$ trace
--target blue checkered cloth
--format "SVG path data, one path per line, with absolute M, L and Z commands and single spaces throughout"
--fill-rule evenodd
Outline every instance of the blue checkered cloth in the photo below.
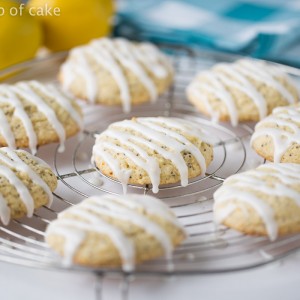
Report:
M 164 42 L 181 43 L 201 47 L 254 56 L 255 57 L 284 62 L 293 65 L 300 66 L 300 0 L 254 0 L 248 1 L 226 0 L 128 0 L 122 2 L 118 15 L 119 22 L 116 28 L 116 35 L 143 40 L 150 40 L 158 42 Z

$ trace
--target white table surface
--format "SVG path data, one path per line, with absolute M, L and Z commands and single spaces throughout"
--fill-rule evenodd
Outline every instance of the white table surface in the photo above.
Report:
M 264 267 L 246 271 L 233 273 L 201 276 L 190 276 L 171 278 L 136 278 L 130 285 L 129 300 L 135 300 L 161 299 L 168 300 L 186 299 L 217 300 L 215 299 L 230 300 L 241 299 L 245 300 L 249 299 L 296 300 L 300 299 L 300 253 L 298 252 L 281 261 L 270 264 Z M 84 299 L 86 300 L 95 299 L 94 287 L 96 278 L 91 274 L 42 270 L 27 268 L 4 263 L 0 263 L 0 300 L 7 300 L 23 299 L 36 300 L 68 300 L 66 299 L 79 300 Z M 121 299 L 120 286 L 121 280 L 118 278 L 106 278 L 103 282 L 103 300 L 108 300 Z

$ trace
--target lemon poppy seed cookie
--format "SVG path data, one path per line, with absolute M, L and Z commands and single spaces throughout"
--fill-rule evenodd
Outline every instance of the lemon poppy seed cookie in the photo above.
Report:
M 20 82 L 13 85 L 1 84 L 0 87 L 0 146 L 8 146 L 12 148 L 20 147 L 25 148 L 29 147 L 34 155 L 38 146 L 54 142 L 60 142 L 60 150 L 63 150 L 65 138 L 74 135 L 82 129 L 83 123 L 81 110 L 74 100 L 53 85 L 45 85 L 36 81 L 29 81 L 25 82 Z
M 279 164 L 271 163 L 270 164 L 262 165 L 255 169 L 242 173 L 234 175 L 225 180 L 223 186 L 216 191 L 214 195 L 215 202 L 214 207 L 214 216 L 217 223 L 221 223 L 229 227 L 250 235 L 268 235 L 271 240 L 275 240 L 277 236 L 300 232 L 300 165 L 296 164 L 286 163 Z
M 1 221 L 4 225 L 8 224 L 11 218 L 20 218 L 24 216 L 31 217 L 35 209 L 44 205 L 51 205 L 53 199 L 52 194 L 57 185 L 57 180 L 55 175 L 47 164 L 39 158 L 35 157 L 23 150 L 13 150 L 5 147 L 0 149 L 0 217 Z
M 196 123 L 176 118 L 153 117 L 146 118 L 136 118 L 111 124 L 108 129 L 96 137 L 96 141 L 93 150 L 93 155 L 92 160 L 103 174 L 121 181 L 125 190 L 128 183 L 141 185 L 152 184 L 152 189 L 154 193 L 158 193 L 159 185 L 181 182 L 181 186 L 187 186 L 189 178 L 193 178 L 205 173 L 207 167 L 213 159 L 213 149 L 210 143 L 211 139 L 204 134 Z
M 62 66 L 60 71 L 59 78 L 64 88 L 77 97 L 92 103 L 110 105 L 122 105 L 125 112 L 129 111 L 132 104 L 137 104 L 149 101 L 155 101 L 158 95 L 165 91 L 170 86 L 173 76 L 173 70 L 168 58 L 153 45 L 148 43 L 134 43 L 124 39 L 120 38 L 111 39 L 107 38 L 101 38 L 90 42 L 89 44 L 75 48 L 71 51 L 66 61 Z
M 187 88 L 187 95 L 190 102 L 201 112 L 211 117 L 216 121 L 230 121 L 233 126 L 237 125 L 239 121 L 258 121 L 270 114 L 275 107 L 296 103 L 299 99 L 299 95 L 296 87 L 291 78 L 285 73 L 278 66 L 260 61 L 248 59 L 243 59 L 231 64 L 227 63 L 216 64 L 211 70 L 200 72 Z
M 284 107 L 279 107 L 274 109 L 272 114 L 258 123 L 255 128 L 255 131 L 251 138 L 251 144 L 254 150 L 261 156 L 270 161 L 281 162 L 300 163 L 300 107 L 298 103 L 297 105 L 293 105 Z
M 64 211 L 58 215 L 58 219 L 51 222 L 46 231 L 46 240 L 50 247 L 64 257 L 65 263 L 69 264 L 73 262 L 84 265 L 91 266 L 112 267 L 123 266 L 124 271 L 132 271 L 136 263 L 152 259 L 164 255 L 170 260 L 173 248 L 184 240 L 186 235 L 182 226 L 168 207 L 158 199 L 145 195 L 124 195 L 122 196 L 110 195 L 91 197 L 72 207 Z

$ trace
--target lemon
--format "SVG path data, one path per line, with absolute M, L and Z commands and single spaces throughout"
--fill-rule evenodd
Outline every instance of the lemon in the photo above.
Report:
M 41 44 L 42 40 L 42 33 L 40 24 L 38 23 L 36 19 L 29 15 L 28 10 L 22 10 L 22 16 L 19 9 L 20 4 L 13 1 L 0 0 L 0 50 L 0 69 L 2 69 L 9 66 L 34 57 L 36 52 Z M 16 16 L 11 15 L 10 11 L 14 12 L 18 12 Z
M 32 12 L 41 13 L 37 17 L 43 25 L 45 37 L 44 42 L 47 48 L 54 51 L 66 50 L 78 45 L 87 43 L 92 39 L 110 34 L 111 24 L 110 22 L 114 9 L 112 0 L 38 0 L 30 0 L 28 3 L 28 7 L 32 8 Z M 54 14 L 54 9 L 59 10 L 59 15 Z M 41 8 L 44 11 L 43 16 L 40 10 Z

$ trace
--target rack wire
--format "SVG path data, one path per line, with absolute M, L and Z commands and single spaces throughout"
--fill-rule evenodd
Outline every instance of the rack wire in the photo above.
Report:
M 215 137 L 214 152 L 214 159 L 204 176 L 191 180 L 187 187 L 175 185 L 162 186 L 157 196 L 170 206 L 188 231 L 188 240 L 175 250 L 171 270 L 169 262 L 162 258 L 150 263 L 141 264 L 134 272 L 135 275 L 176 275 L 221 273 L 248 269 L 264 265 L 282 258 L 300 248 L 300 235 L 282 237 L 272 243 L 266 237 L 250 237 L 224 227 L 216 228 L 212 219 L 213 193 L 228 176 L 263 163 L 252 151 L 249 146 L 249 139 L 253 130 L 253 124 L 242 124 L 235 128 L 227 124 L 215 124 L 200 115 L 187 101 L 185 95 L 185 88 L 197 71 L 211 67 L 215 63 L 223 61 L 229 62 L 235 60 L 236 56 L 210 52 L 197 52 L 186 48 L 163 45 L 162 49 L 171 55 L 176 71 L 175 81 L 172 88 L 161 97 L 156 104 L 146 104 L 134 107 L 132 112 L 126 115 L 117 107 L 107 107 L 82 105 L 85 117 L 85 130 L 81 138 L 73 138 L 67 141 L 65 153 L 59 153 L 56 144 L 39 148 L 38 155 L 51 164 L 56 172 L 59 183 L 52 208 L 43 207 L 35 212 L 32 219 L 13 220 L 9 226 L 0 226 L 0 261 L 8 262 L 33 267 L 63 269 L 68 269 L 61 262 L 60 258 L 53 253 L 44 242 L 44 232 L 47 225 L 64 209 L 79 202 L 84 198 L 92 195 L 105 193 L 116 194 L 122 193 L 122 188 L 119 182 L 103 176 L 90 162 L 91 153 L 94 142 L 94 134 L 102 131 L 113 122 L 138 116 L 164 116 L 177 117 L 191 120 L 209 135 Z M 12 82 L 37 78 L 41 80 L 55 82 L 55 76 L 61 62 L 66 56 L 62 53 L 40 60 L 20 65 L 7 71 L 12 76 L 5 81 Z M 119 269 L 87 268 L 73 265 L 71 270 L 95 272 L 100 278 L 104 275 L 113 273 L 124 274 L 123 299 L 128 298 L 129 274 Z M 152 194 L 151 187 L 129 185 L 128 192 L 143 194 Z M 281 66 L 299 81 L 300 75 L 299 70 Z M 101 281 L 100 279 L 95 293 L 101 293 Z

